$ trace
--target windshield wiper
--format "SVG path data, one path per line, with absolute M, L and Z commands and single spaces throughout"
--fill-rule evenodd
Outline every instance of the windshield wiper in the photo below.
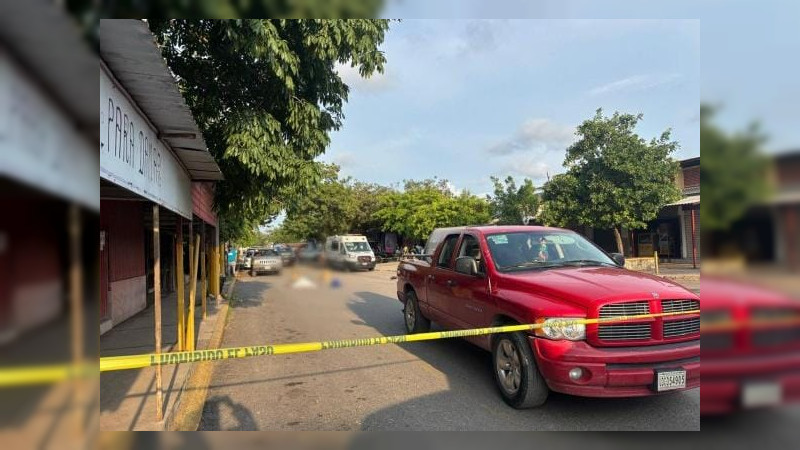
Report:
M 514 269 L 516 268 L 537 267 L 554 267 L 557 265 L 543 261 L 529 261 L 525 262 L 507 266 L 502 266 L 502 270 Z
M 561 265 L 590 266 L 605 266 L 618 267 L 614 264 L 595 260 L 589 260 L 583 259 L 585 260 L 576 260 L 562 261 L 557 264 Z

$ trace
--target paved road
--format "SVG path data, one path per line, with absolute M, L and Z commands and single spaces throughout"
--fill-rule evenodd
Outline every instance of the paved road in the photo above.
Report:
M 491 374 L 489 354 L 461 340 L 440 340 L 428 342 L 333 350 L 314 353 L 254 358 L 226 362 L 218 365 L 203 413 L 200 429 L 205 430 L 623 430 L 646 429 L 669 430 L 696 430 L 700 429 L 698 389 L 659 397 L 632 399 L 590 399 L 553 394 L 540 409 L 520 411 L 507 407 L 496 393 Z M 355 273 L 334 272 L 332 281 L 341 283 L 339 287 L 291 288 L 290 283 L 311 281 L 323 286 L 322 273 L 305 270 L 307 277 L 293 278 L 288 271 L 279 276 L 241 277 L 235 288 L 235 307 L 231 312 L 223 346 L 234 346 L 404 334 L 401 307 L 395 296 L 391 270 Z

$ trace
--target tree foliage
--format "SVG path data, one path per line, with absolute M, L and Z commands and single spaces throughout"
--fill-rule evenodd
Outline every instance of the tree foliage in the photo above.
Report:
M 489 200 L 493 216 L 498 219 L 498 224 L 505 225 L 517 225 L 527 223 L 526 219 L 535 216 L 538 210 L 539 200 L 535 192 L 535 187 L 530 179 L 525 178 L 520 186 L 517 186 L 513 177 L 509 176 L 502 181 L 496 177 L 490 177 L 494 187 L 494 195 L 489 197 Z
M 663 206 L 680 198 L 680 189 L 674 184 L 679 166 L 670 156 L 678 147 L 677 142 L 671 140 L 669 129 L 648 142 L 635 133 L 635 127 L 643 116 L 615 112 L 613 116 L 605 117 L 599 108 L 594 117 L 585 121 L 577 128 L 578 140 L 568 148 L 564 164 L 567 173 L 555 177 L 544 186 L 543 196 L 545 203 L 542 220 L 546 223 L 564 226 L 578 224 L 601 228 L 611 228 L 615 231 L 619 253 L 623 252 L 619 228 L 624 227 L 635 229 L 645 227 L 648 221 L 654 219 Z
M 313 189 L 323 175 L 315 158 L 323 153 L 330 141 L 329 133 L 342 127 L 343 107 L 350 92 L 334 68 L 336 64 L 349 64 L 366 77 L 383 70 L 386 58 L 378 49 L 388 28 L 388 20 L 149 20 L 150 26 L 214 157 L 225 175 L 225 181 L 218 183 L 215 202 L 220 218 L 228 228 L 222 232 L 225 237 L 236 237 L 240 231 L 262 224 Z
M 98 25 L 101 18 L 131 18 L 170 19 L 174 18 L 191 19 L 218 19 L 259 18 L 267 17 L 284 19 L 293 18 L 319 18 L 332 19 L 373 18 L 378 16 L 384 4 L 384 0 L 335 1 L 313 0 L 251 0 L 247 1 L 233 0 L 193 1 L 158 0 L 119 0 L 98 2 L 97 0 L 67 0 L 64 5 L 68 12 L 75 17 L 88 41 L 97 49 L 99 41 Z
M 743 216 L 748 208 L 765 197 L 769 191 L 767 178 L 768 160 L 761 150 L 764 138 L 754 126 L 744 132 L 731 135 L 726 134 L 712 123 L 713 109 L 705 105 L 701 109 L 700 139 L 701 143 L 702 163 L 700 171 L 702 189 L 704 200 L 701 204 L 701 216 L 703 231 L 725 230 L 735 221 Z
M 284 238 L 299 241 L 310 239 L 322 240 L 327 236 L 348 233 L 356 208 L 356 204 L 350 188 L 346 182 L 338 177 L 339 167 L 335 165 L 323 165 L 323 179 L 314 189 L 287 207 L 285 219 L 279 229 Z
M 403 192 L 395 191 L 383 195 L 380 200 L 380 207 L 374 216 L 382 222 L 384 230 L 396 232 L 402 235 L 418 239 L 426 239 L 434 228 L 451 226 L 485 224 L 490 220 L 489 203 L 484 199 L 464 191 L 456 196 L 450 191 L 446 180 L 427 180 L 419 181 L 407 180 Z

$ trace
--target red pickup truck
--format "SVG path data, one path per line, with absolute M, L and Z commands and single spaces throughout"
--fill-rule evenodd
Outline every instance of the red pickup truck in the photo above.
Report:
M 433 320 L 449 330 L 515 324 L 545 323 L 544 327 L 535 331 L 471 337 L 469 341 L 491 352 L 494 377 L 503 399 L 514 408 L 536 407 L 544 403 L 550 391 L 589 397 L 621 397 L 644 396 L 694 388 L 700 385 L 700 316 L 693 312 L 700 308 L 699 296 L 674 283 L 664 279 L 624 269 L 624 256 L 607 253 L 575 232 L 556 228 L 521 226 L 485 226 L 436 229 L 430 237 L 423 256 L 400 262 L 397 272 L 397 296 L 404 306 L 405 325 L 409 333 L 426 332 Z M 655 313 L 684 311 L 688 313 L 613 324 L 559 325 L 557 320 L 568 318 L 607 318 Z
M 702 359 L 701 415 L 726 414 L 745 409 L 779 406 L 800 401 L 800 302 L 784 294 L 765 288 L 727 279 L 703 276 L 702 284 L 706 298 L 702 314 Z

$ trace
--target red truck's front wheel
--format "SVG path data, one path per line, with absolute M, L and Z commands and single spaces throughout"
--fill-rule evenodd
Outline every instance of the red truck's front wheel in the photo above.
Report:
M 530 346 L 524 333 L 498 334 L 493 340 L 492 349 L 495 381 L 505 402 L 511 406 L 520 409 L 536 407 L 541 405 L 546 401 L 549 391 L 545 381 L 539 372 Z

